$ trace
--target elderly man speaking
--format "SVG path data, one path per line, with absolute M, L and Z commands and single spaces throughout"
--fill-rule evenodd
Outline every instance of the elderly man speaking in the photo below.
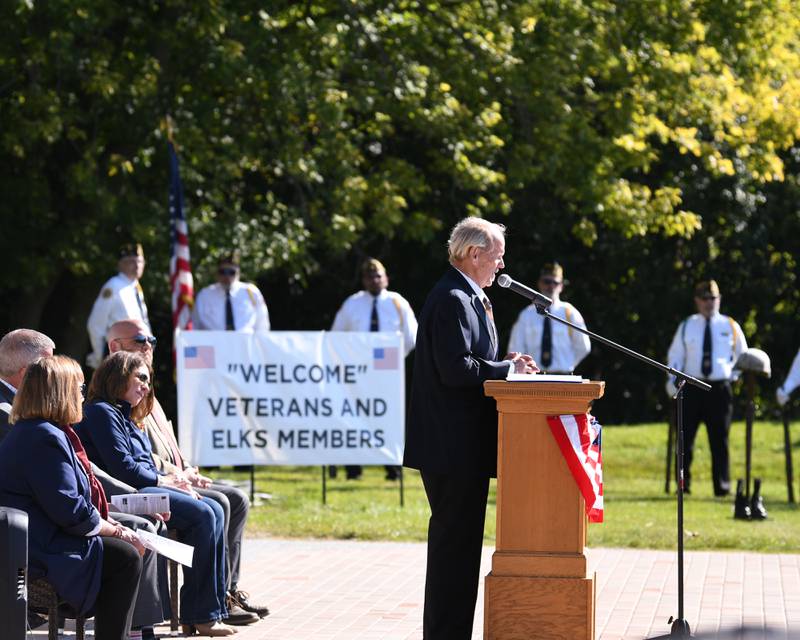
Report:
M 504 227 L 478 218 L 466 218 L 453 227 L 448 244 L 450 266 L 430 293 L 420 316 L 407 429 L 404 465 L 420 470 L 430 508 L 424 614 L 424 636 L 426 640 L 470 639 L 476 602 L 489 481 L 496 474 L 497 452 L 497 414 L 495 400 L 484 395 L 483 382 L 505 378 L 509 372 L 528 373 L 539 371 L 531 356 L 512 352 L 501 360 L 491 304 L 483 289 L 491 285 L 497 272 L 504 267 Z

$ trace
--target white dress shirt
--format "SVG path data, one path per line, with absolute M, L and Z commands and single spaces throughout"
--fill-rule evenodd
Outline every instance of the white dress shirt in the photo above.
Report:
M 545 370 L 557 372 L 572 372 L 591 350 L 591 345 L 589 336 L 551 319 L 551 338 L 552 352 L 551 361 Z M 521 311 L 512 328 L 507 351 L 531 354 L 539 366 L 545 369 L 541 361 L 541 350 L 545 316 L 538 313 L 533 303 Z M 553 316 L 565 319 L 586 329 L 585 321 L 579 311 L 570 303 L 555 299 L 549 309 Z
M 382 332 L 400 332 L 403 338 L 405 356 L 415 347 L 417 328 L 417 320 L 409 304 L 400 294 L 383 289 L 377 297 L 378 330 Z M 369 332 L 370 328 L 373 302 L 374 298 L 372 294 L 362 290 L 350 296 L 346 299 L 337 313 L 330 331 L 356 331 Z
M 106 336 L 109 328 L 116 322 L 127 319 L 136 319 L 140 320 L 150 327 L 144 295 L 138 280 L 128 278 L 125 274 L 119 273 L 107 281 L 101 289 L 87 321 L 87 327 L 93 351 L 87 358 L 87 364 L 93 368 L 97 368 L 102 360 L 106 346 Z
M 668 352 L 667 360 L 670 366 L 696 378 L 713 381 L 735 380 L 739 375 L 733 370 L 739 356 L 748 348 L 745 337 L 739 325 L 728 316 L 718 313 L 711 315 L 710 326 L 712 339 L 711 354 L 711 371 L 707 376 L 702 373 L 703 346 L 706 323 L 705 317 L 698 313 L 689 317 L 680 324 L 677 329 Z
M 781 388 L 787 396 L 791 394 L 794 389 L 800 386 L 800 351 L 799 349 L 794 359 L 789 372 Z
M 235 332 L 252 333 L 258 331 L 268 331 L 270 327 L 268 310 L 260 290 L 253 284 L 235 280 L 230 287 L 231 301 Z M 193 312 L 193 327 L 197 330 L 226 330 L 226 291 L 224 286 L 218 282 L 203 288 L 197 295 Z

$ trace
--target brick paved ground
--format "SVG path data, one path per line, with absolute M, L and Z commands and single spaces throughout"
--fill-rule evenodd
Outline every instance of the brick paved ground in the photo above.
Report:
M 241 628 L 236 640 L 420 640 L 424 582 L 425 544 L 409 543 L 258 539 L 245 541 L 242 587 L 247 587 L 255 601 L 267 603 L 273 613 L 253 626 Z M 746 625 L 762 631 L 746 638 L 786 638 L 788 630 L 800 634 L 800 555 L 767 555 L 748 553 L 694 552 L 686 555 L 685 615 L 695 633 L 710 633 Z M 597 573 L 597 640 L 641 639 L 668 632 L 667 618 L 677 613 L 676 557 L 672 552 L 641 550 L 594 549 L 589 552 L 590 565 Z M 483 614 L 481 587 L 473 637 L 481 639 Z M 484 574 L 488 571 L 492 549 L 484 549 Z M 159 634 L 168 634 L 167 627 L 158 627 Z

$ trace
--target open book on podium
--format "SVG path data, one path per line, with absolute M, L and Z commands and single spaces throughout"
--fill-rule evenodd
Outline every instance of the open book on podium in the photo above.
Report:
M 508 372 L 506 380 L 511 382 L 554 383 L 577 383 L 588 382 L 588 380 L 577 375 L 561 374 L 529 374 Z

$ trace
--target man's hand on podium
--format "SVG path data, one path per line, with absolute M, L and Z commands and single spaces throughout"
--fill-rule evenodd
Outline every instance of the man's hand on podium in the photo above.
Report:
M 534 360 L 530 355 L 517 352 L 511 352 L 503 359 L 512 361 L 514 368 L 514 373 L 521 373 L 532 374 L 540 371 Z

